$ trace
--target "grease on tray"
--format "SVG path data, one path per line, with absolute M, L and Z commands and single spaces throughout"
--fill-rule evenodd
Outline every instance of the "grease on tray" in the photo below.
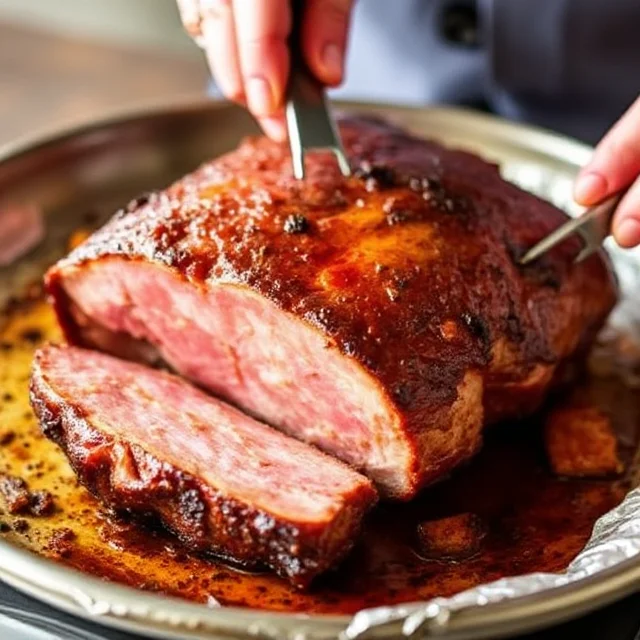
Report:
M 30 492 L 51 491 L 57 507 L 47 518 L 27 513 L 0 513 L 0 536 L 18 545 L 101 578 L 202 603 L 255 607 L 269 610 L 316 613 L 351 613 L 366 607 L 447 596 L 497 578 L 534 571 L 561 572 L 586 544 L 595 520 L 621 502 L 627 490 L 638 439 L 640 411 L 635 390 L 625 387 L 618 377 L 588 380 L 582 393 L 601 406 L 614 407 L 613 425 L 620 440 L 619 455 L 627 464 L 624 478 L 563 480 L 549 473 L 539 421 L 508 424 L 488 432 L 483 452 L 467 466 L 408 505 L 383 505 L 373 513 L 362 539 L 341 567 L 324 577 L 307 593 L 299 593 L 272 574 L 244 572 L 217 560 L 187 554 L 177 541 L 162 531 L 142 527 L 104 511 L 87 491 L 80 486 L 60 450 L 41 435 L 28 403 L 28 377 L 34 350 L 41 341 L 60 341 L 60 335 L 48 304 L 34 296 L 23 303 L 14 302 L 0 326 L 0 473 L 24 479 Z M 475 553 L 451 558 L 451 548 L 421 559 L 415 545 L 418 525 L 470 513 L 454 525 L 454 536 L 474 531 L 473 522 L 480 519 L 482 536 Z

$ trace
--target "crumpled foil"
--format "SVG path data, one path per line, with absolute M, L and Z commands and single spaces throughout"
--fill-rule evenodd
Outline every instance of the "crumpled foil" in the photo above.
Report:
M 436 598 L 426 602 L 368 609 L 358 612 L 342 635 L 340 640 L 357 640 L 367 637 L 377 628 L 394 623 L 401 623 L 403 637 L 412 637 L 422 633 L 428 635 L 445 631 L 452 617 L 461 610 L 494 604 L 562 587 L 579 581 L 634 557 L 640 562 L 640 487 L 632 490 L 618 507 L 601 517 L 595 525 L 590 540 L 582 551 L 562 574 L 537 573 L 505 578 L 464 591 L 448 598 Z M 632 337 L 640 346 L 640 249 L 625 251 L 618 248 L 611 239 L 607 239 L 605 246 L 614 263 L 619 282 L 621 300 L 611 315 L 605 332 L 611 335 L 623 333 Z M 505 178 L 544 198 L 573 215 L 580 213 L 571 197 L 572 181 L 568 178 L 561 178 L 539 167 L 511 165 L 502 169 Z M 640 376 L 636 379 L 625 379 L 624 383 L 640 389 Z

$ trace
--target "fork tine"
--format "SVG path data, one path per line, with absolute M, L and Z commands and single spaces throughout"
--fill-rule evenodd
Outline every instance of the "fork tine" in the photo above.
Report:
M 537 258 L 576 231 L 584 242 L 584 246 L 574 260 L 574 264 L 580 262 L 597 250 L 610 233 L 611 221 L 617 206 L 626 191 L 626 188 L 592 207 L 581 215 L 568 221 L 535 245 L 520 259 L 519 264 L 525 265 Z
M 299 180 L 304 179 L 305 170 L 304 161 L 304 151 L 301 132 L 299 127 L 298 116 L 294 103 L 291 100 L 286 107 L 285 114 L 287 125 L 290 150 L 292 159 L 293 171 L 295 178 Z
M 304 179 L 305 175 L 304 153 L 303 148 L 299 147 L 292 151 L 292 161 L 294 177 L 299 180 Z
M 351 175 L 351 169 L 349 163 L 343 150 L 340 146 L 333 149 L 340 169 L 343 176 L 348 177 Z
M 586 244 L 574 259 L 574 264 L 578 264 L 587 258 L 591 255 L 597 250 L 598 246 L 594 246 L 593 244 Z
M 572 220 L 559 228 L 540 241 L 527 251 L 523 257 L 518 261 L 522 265 L 526 265 L 539 257 L 574 233 L 578 227 L 577 220 Z

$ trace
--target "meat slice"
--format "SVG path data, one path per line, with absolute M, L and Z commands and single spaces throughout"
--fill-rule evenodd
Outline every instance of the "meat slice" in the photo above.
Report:
M 31 380 L 31 401 L 45 434 L 63 449 L 79 478 L 105 505 L 135 514 L 156 516 L 192 549 L 213 553 L 246 565 L 267 565 L 299 587 L 304 587 L 316 576 L 338 563 L 353 546 L 364 515 L 377 499 L 376 492 L 368 480 L 344 464 L 249 417 L 169 373 L 80 348 L 47 346 L 36 353 Z
M 483 424 L 528 414 L 537 408 L 565 362 L 578 357 L 588 347 L 616 301 L 615 281 L 604 253 L 573 266 L 579 244 L 575 237 L 527 268 L 518 267 L 518 258 L 531 245 L 567 219 L 560 210 L 502 180 L 497 168 L 470 154 L 443 148 L 378 121 L 350 118 L 339 124 L 355 176 L 343 179 L 331 154 L 310 154 L 304 183 L 293 179 L 287 147 L 263 138 L 248 139 L 235 151 L 205 165 L 163 191 L 135 201 L 47 273 L 46 283 L 68 340 L 137 360 L 160 360 L 213 393 L 294 437 L 314 444 L 368 474 L 386 497 L 409 499 L 424 485 L 440 479 L 478 450 Z

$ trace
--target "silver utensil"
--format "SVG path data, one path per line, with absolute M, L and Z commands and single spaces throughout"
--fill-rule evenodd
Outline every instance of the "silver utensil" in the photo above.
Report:
M 344 176 L 349 176 L 351 172 L 349 164 L 343 149 L 339 133 L 328 106 L 324 88 L 311 73 L 304 61 L 300 44 L 301 21 L 304 8 L 304 0 L 293 0 L 291 4 L 292 8 L 292 28 L 290 38 L 291 67 L 287 91 L 286 118 L 294 175 L 298 179 L 303 179 L 305 175 L 304 157 L 305 152 L 313 148 L 331 150 L 336 157 L 340 170 Z
M 626 189 L 611 196 L 600 203 L 590 208 L 580 216 L 570 220 L 562 225 L 527 251 L 520 260 L 520 264 L 525 265 L 531 262 L 573 234 L 578 233 L 583 241 L 583 247 L 574 259 L 574 263 L 579 263 L 588 257 L 594 252 L 599 249 L 605 239 L 610 235 L 612 218 L 620 201 L 624 195 Z

